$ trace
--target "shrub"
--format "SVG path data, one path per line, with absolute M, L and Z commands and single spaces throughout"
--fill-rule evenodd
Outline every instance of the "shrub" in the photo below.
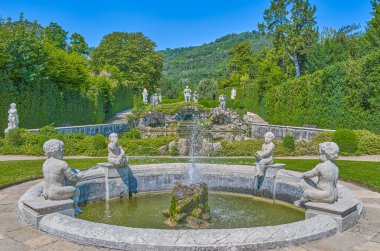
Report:
M 128 139 L 141 139 L 142 137 L 142 135 L 140 131 L 136 128 L 132 128 L 131 130 L 125 133 L 123 133 L 122 137 L 124 137 Z
M 369 131 L 365 130 L 358 130 L 353 132 L 358 136 L 358 148 L 357 153 L 360 154 L 366 154 L 371 155 L 376 154 L 380 154 L 380 135 L 377 135 Z
M 23 144 L 22 135 L 22 134 L 26 133 L 26 130 L 21 128 L 17 128 L 9 131 L 8 132 L 6 135 L 5 139 L 7 143 L 11 146 L 20 146 Z
M 339 148 L 342 153 L 354 153 L 357 151 L 358 147 L 358 138 L 357 136 L 352 130 L 348 129 L 338 129 L 333 133 L 332 137 L 332 141 L 338 144 Z
M 295 140 L 293 135 L 288 134 L 284 137 L 283 141 L 283 145 L 285 149 L 286 150 L 290 152 L 296 151 L 295 150 Z
M 99 150 L 107 148 L 106 139 L 105 135 L 97 134 L 94 136 L 89 138 L 93 139 L 91 141 L 91 147 L 96 150 Z

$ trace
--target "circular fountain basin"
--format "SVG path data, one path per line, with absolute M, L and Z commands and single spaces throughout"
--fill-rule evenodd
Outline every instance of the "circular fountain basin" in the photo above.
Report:
M 73 217 L 73 213 L 68 204 L 55 205 L 55 212 L 51 209 L 41 209 L 41 201 L 36 206 L 30 201 L 41 200 L 42 184 L 41 183 L 27 191 L 20 200 L 18 207 L 18 212 L 23 221 L 41 230 L 79 243 L 128 250 L 232 250 L 252 250 L 267 249 L 300 244 L 310 241 L 320 239 L 340 231 L 346 230 L 357 222 L 361 213 L 361 201 L 354 196 L 348 188 L 338 185 L 339 199 L 335 204 L 312 203 L 306 204 L 305 219 L 291 223 L 269 226 L 246 225 L 239 227 L 194 230 L 190 229 L 181 229 L 175 230 L 138 227 L 119 226 L 88 221 Z M 252 167 L 239 165 L 199 164 L 194 168 L 190 163 L 167 164 L 142 165 L 116 169 L 106 165 L 100 165 L 96 168 L 88 171 L 82 180 L 78 185 L 81 191 L 81 202 L 86 203 L 99 200 L 117 198 L 123 195 L 170 191 L 177 181 L 188 180 L 190 172 L 194 174 L 193 179 L 197 182 L 206 182 L 210 192 L 225 192 L 248 196 L 254 204 L 254 196 L 291 203 L 300 198 L 303 192 L 296 173 L 271 167 L 267 171 L 265 177 L 258 179 L 254 176 Z M 122 199 L 129 203 L 127 197 Z M 283 215 L 287 215 L 284 209 Z M 112 199 L 108 204 L 113 203 Z M 170 206 L 165 204 L 165 208 Z
M 285 203 L 277 203 L 272 200 L 253 196 L 251 195 L 221 192 L 209 192 L 208 198 L 212 221 L 206 229 L 241 228 L 278 225 L 304 220 L 305 216 L 305 211 Z M 130 198 L 125 197 L 106 201 L 100 201 L 86 204 L 81 206 L 83 214 L 77 216 L 77 218 L 93 222 L 122 226 L 142 228 L 167 229 L 186 229 L 186 222 L 175 228 L 170 227 L 164 223 L 165 218 L 163 217 L 162 212 L 170 207 L 171 195 L 171 191 L 161 192 L 142 193 Z

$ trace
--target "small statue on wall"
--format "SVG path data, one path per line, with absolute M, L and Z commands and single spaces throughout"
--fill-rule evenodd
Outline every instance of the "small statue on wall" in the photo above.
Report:
M 128 159 L 125 155 L 125 151 L 123 149 L 118 143 L 118 135 L 115 133 L 111 133 L 109 136 L 110 143 L 108 145 L 108 150 L 109 152 L 108 157 L 108 161 L 111 165 L 112 164 L 119 166 L 128 164 Z
M 198 93 L 195 91 L 194 90 L 193 97 L 193 101 L 194 103 L 198 103 Z
M 227 96 L 222 94 L 222 95 L 219 96 L 219 106 L 221 109 L 226 110 L 226 106 Z
M 61 141 L 56 139 L 52 139 L 45 142 L 43 146 L 44 152 L 48 159 L 44 162 L 42 170 L 44 177 L 43 198 L 50 200 L 60 200 L 73 199 L 74 205 L 75 214 L 78 214 L 82 212 L 78 205 L 80 192 L 78 188 L 70 184 L 76 184 L 80 179 L 81 175 L 79 175 L 77 170 L 71 169 L 67 163 L 62 160 L 64 155 L 64 143 Z
M 258 176 L 264 176 L 265 174 L 266 169 L 269 165 L 273 164 L 273 155 L 275 146 L 273 142 L 271 141 L 274 139 L 274 135 L 272 132 L 268 132 L 266 133 L 265 134 L 265 142 L 262 146 L 262 150 L 257 152 L 256 153 L 256 164 L 255 162 L 256 174 Z
M 8 127 L 4 130 L 5 134 L 9 132 L 9 130 L 15 129 L 18 128 L 19 120 L 19 118 L 17 112 L 16 105 L 17 104 L 13 103 L 10 105 L 10 109 L 8 111 Z
M 339 170 L 335 162 L 338 157 L 339 152 L 339 148 L 337 144 L 333 142 L 325 142 L 320 144 L 319 149 L 320 154 L 319 158 L 321 162 L 315 168 L 308 172 L 303 173 L 301 177 L 303 179 L 307 179 L 309 184 L 303 184 L 304 190 L 303 195 L 301 199 L 294 202 L 294 206 L 295 205 L 299 207 L 304 205 L 303 204 L 309 201 L 316 202 L 330 203 L 334 203 L 338 198 L 337 182 L 339 174 Z M 316 184 L 309 178 L 318 177 L 318 180 Z
M 142 93 L 143 99 L 143 103 L 146 104 L 148 103 L 148 92 L 146 88 L 144 88 Z
M 184 98 L 186 102 L 190 102 L 191 100 L 191 94 L 192 92 L 190 88 L 188 87 L 190 86 L 186 86 L 186 88 L 184 90 Z
M 234 87 L 231 92 L 231 99 L 234 100 L 236 96 L 236 90 Z

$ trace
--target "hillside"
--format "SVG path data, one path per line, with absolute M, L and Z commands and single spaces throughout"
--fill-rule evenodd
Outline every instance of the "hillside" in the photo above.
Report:
M 236 44 L 241 42 L 250 41 L 252 45 L 253 52 L 256 53 L 264 47 L 272 46 L 270 40 L 257 32 L 253 31 L 254 32 L 246 32 L 238 34 L 230 34 L 217 39 L 213 42 L 199 46 L 185 47 L 184 48 L 168 49 L 160 51 L 164 56 L 164 75 L 174 80 L 178 83 L 190 83 L 192 84 L 197 83 L 204 78 L 210 78 L 219 79 L 225 77 L 228 59 L 228 51 Z

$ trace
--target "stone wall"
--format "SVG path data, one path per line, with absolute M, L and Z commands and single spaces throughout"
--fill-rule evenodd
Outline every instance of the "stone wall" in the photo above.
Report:
M 55 127 L 55 129 L 59 132 L 63 134 L 72 133 L 83 133 L 87 135 L 92 135 L 101 134 L 107 136 L 113 132 L 118 133 L 128 131 L 130 130 L 130 126 L 126 124 L 122 123 L 117 123 L 119 124 L 106 124 L 84 125 L 80 126 L 60 127 Z M 40 129 L 30 129 L 27 131 L 34 132 L 35 132 L 39 130 Z
M 266 132 L 272 132 L 275 136 L 275 138 L 282 139 L 288 134 L 293 135 L 296 140 L 304 140 L 308 141 L 315 137 L 318 134 L 322 132 L 334 132 L 335 130 L 320 129 L 316 128 L 298 127 L 287 126 L 275 125 L 253 124 L 252 125 L 252 137 L 257 138 L 262 138 Z

